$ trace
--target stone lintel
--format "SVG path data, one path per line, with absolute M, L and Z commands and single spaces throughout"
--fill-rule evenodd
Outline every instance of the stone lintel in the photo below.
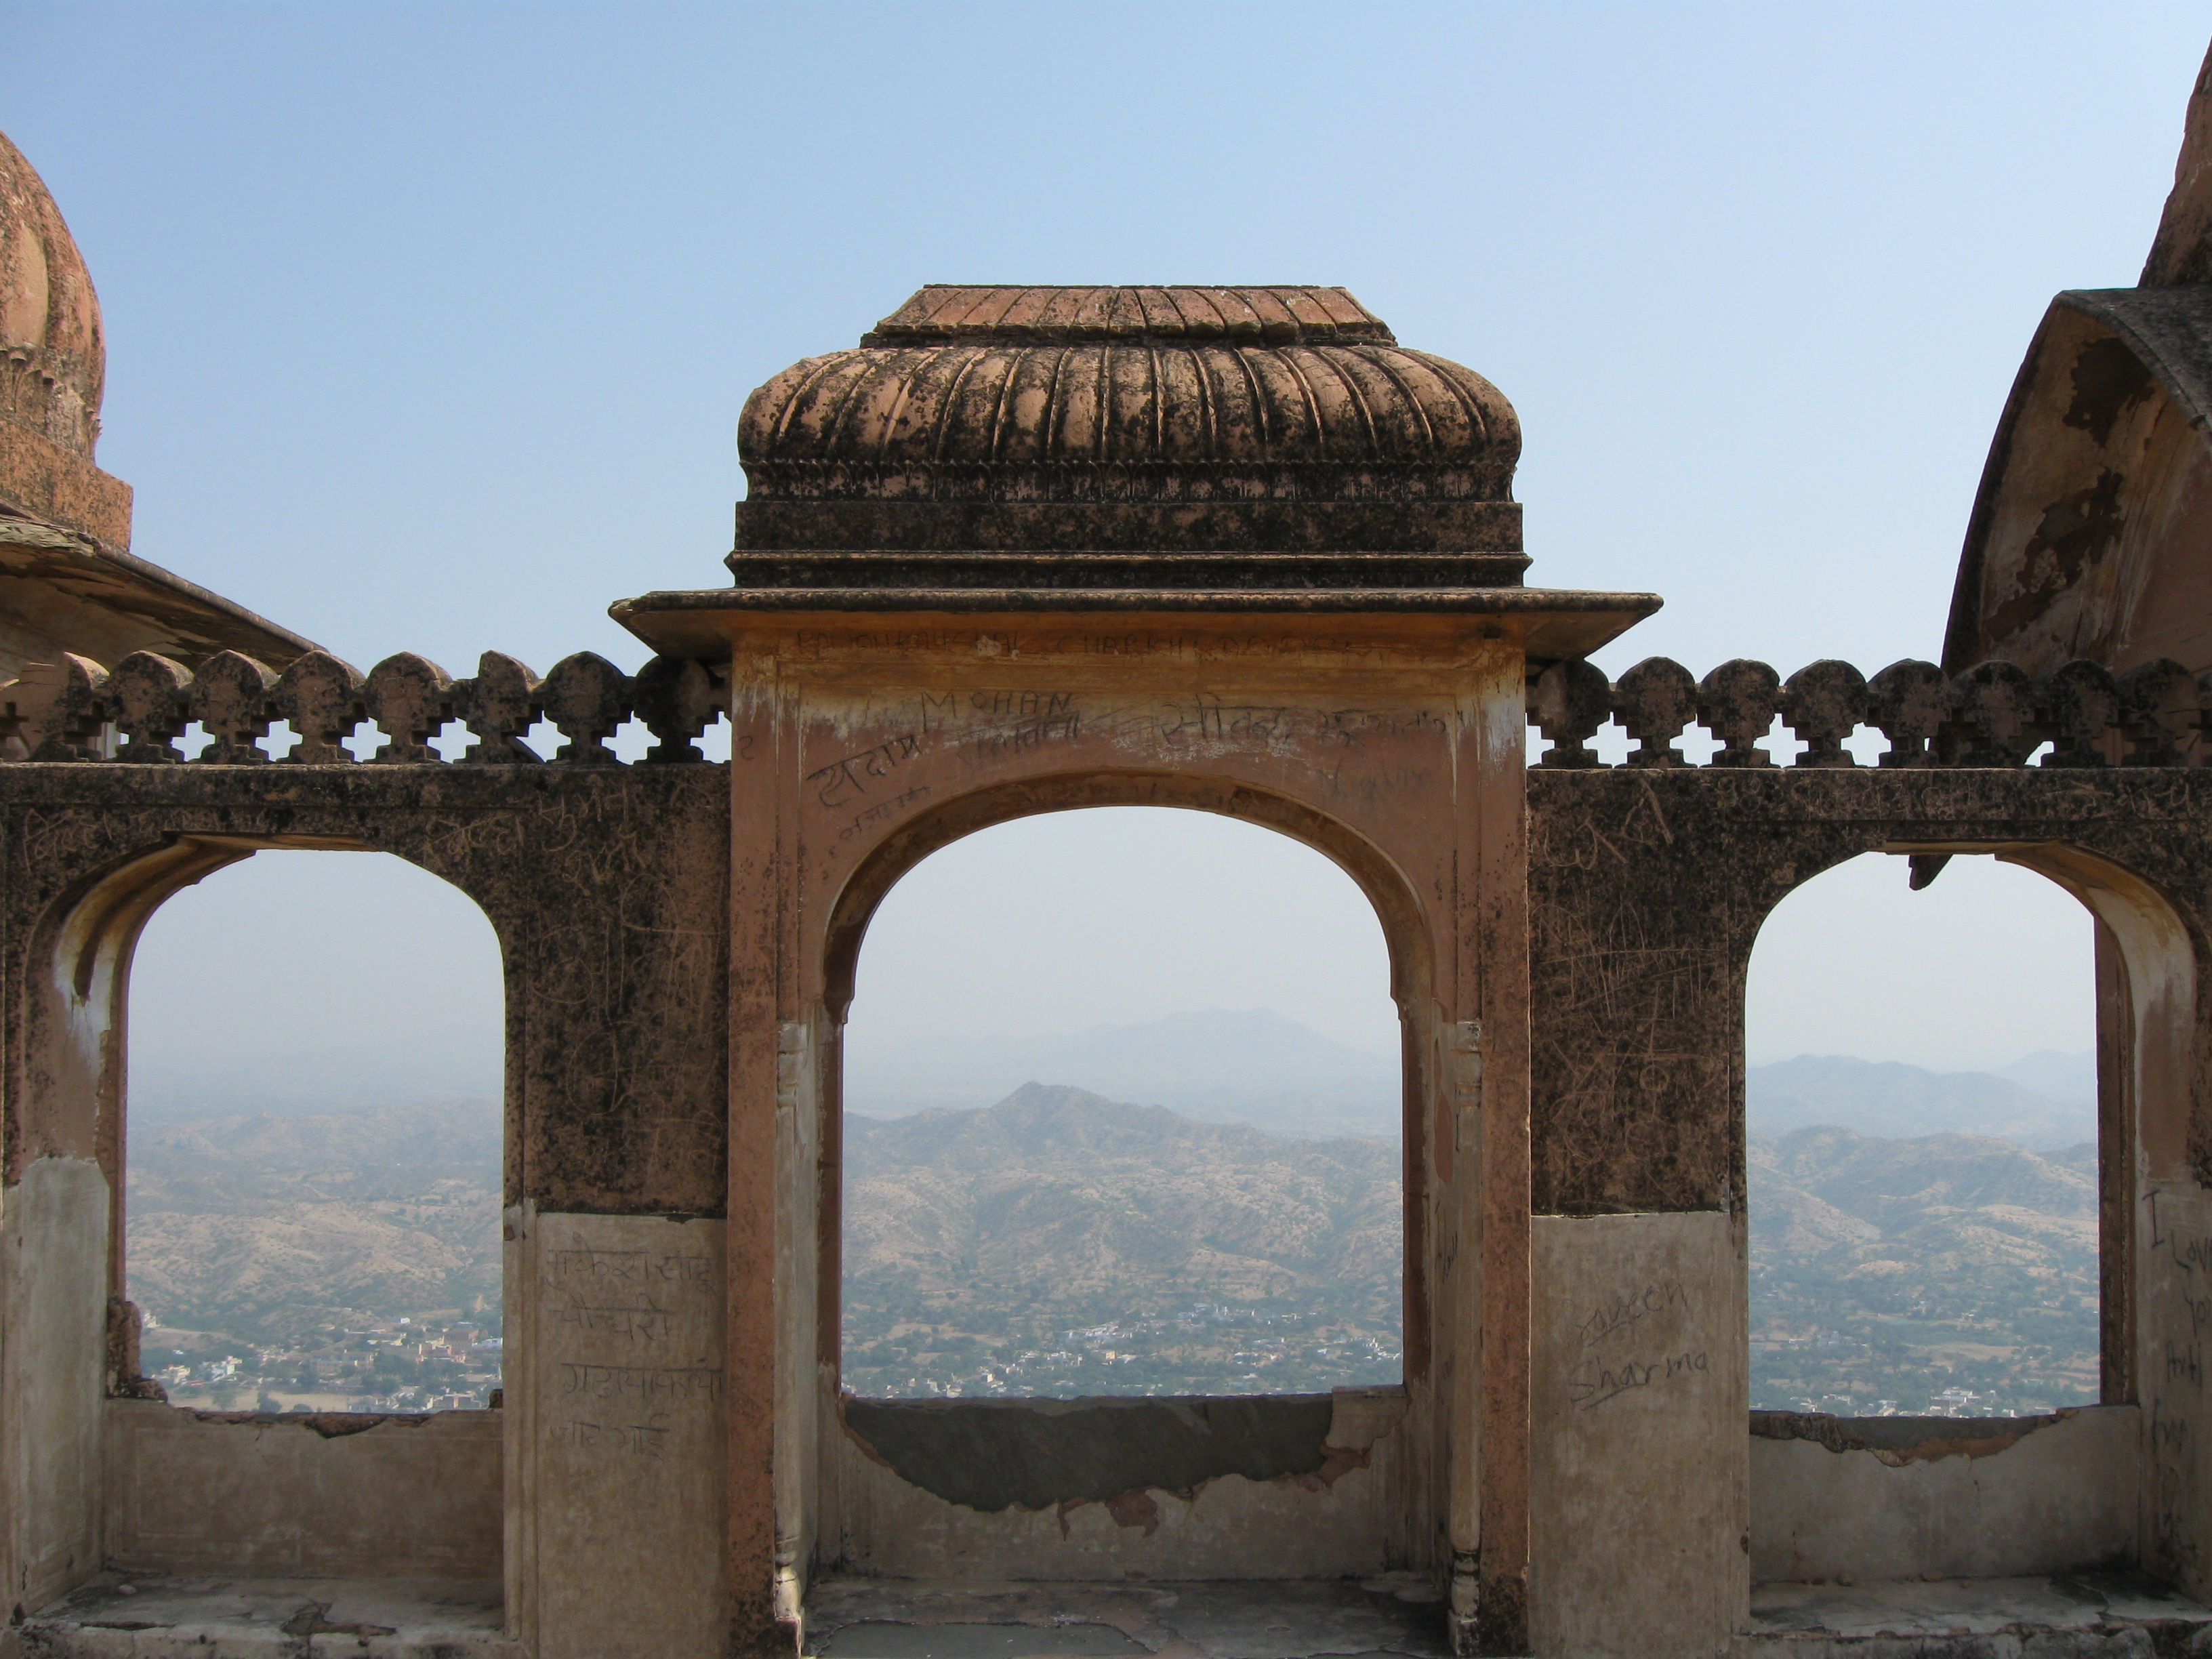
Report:
M 659 652 L 713 662 L 727 659 L 732 640 L 741 635 L 896 633 L 916 636 L 938 629 L 970 635 L 989 631 L 1061 642 L 1107 635 L 1130 639 L 1148 633 L 1194 641 L 1264 634 L 1281 639 L 1356 640 L 1385 657 L 1397 647 L 1421 656 L 1456 638 L 1516 638 L 1534 665 L 1589 654 L 1661 607 L 1657 594 L 1517 588 L 1189 591 L 1021 589 L 738 589 L 653 592 L 611 606 L 610 616 Z
M 995 495 L 960 501 L 882 495 L 855 499 L 775 495 L 763 493 L 773 483 L 797 487 L 816 483 L 754 464 L 754 496 L 738 503 L 735 568 L 754 553 L 849 548 L 950 553 L 997 550 L 1079 571 L 1102 553 L 1177 552 L 1227 558 L 1280 553 L 1347 553 L 1385 556 L 1390 552 L 1486 554 L 1524 565 L 1521 503 L 1486 498 L 1477 491 L 1504 489 L 1504 482 L 1471 471 L 1455 483 L 1465 496 L 1322 500 L 1297 496 L 1155 501 L 1020 500 Z M 986 479 L 1002 492 L 1030 480 Z

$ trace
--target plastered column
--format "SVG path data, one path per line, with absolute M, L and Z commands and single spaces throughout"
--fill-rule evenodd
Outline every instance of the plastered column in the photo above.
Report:
M 1533 1555 L 1530 1620 L 1533 1651 L 1545 1655 L 1692 1659 L 1726 1652 L 1747 1607 L 1747 1347 L 1744 1321 L 1744 1231 L 1741 1217 L 1707 1212 L 1535 1218 L 1534 1231 L 1535 1309 L 1531 1376 Z
M 727 1387 L 723 1358 L 725 1227 L 719 1220 L 540 1213 L 526 1206 L 509 1211 L 510 1329 L 522 1334 L 508 1387 L 526 1469 L 526 1543 L 509 1536 L 510 1616 L 539 1659 L 672 1658 L 723 1652 L 723 1492 Z
M 1449 1340 L 1439 1345 L 1449 1479 L 1453 1639 L 1462 1650 L 1510 1654 L 1527 1646 L 1529 1532 L 1530 1164 L 1529 945 L 1526 851 L 1526 717 L 1520 653 L 1494 648 L 1483 655 L 1463 708 L 1456 783 L 1457 878 L 1449 947 L 1454 965 L 1447 1101 L 1437 1116 L 1450 1133 L 1437 1137 L 1455 1226 L 1451 1244 L 1437 1256 Z
M 7 1605 L 33 1613 L 99 1571 L 101 1558 L 104 1408 L 110 1193 L 102 1170 L 90 1159 L 46 1158 L 34 1162 L 4 1194 L 0 1247 L 0 1445 L 4 1445 L 10 1568 Z

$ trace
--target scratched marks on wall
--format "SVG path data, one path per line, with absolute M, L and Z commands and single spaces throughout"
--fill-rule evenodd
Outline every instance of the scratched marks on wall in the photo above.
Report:
M 1694 1328 L 1685 1328 L 1692 1311 L 1691 1298 L 1680 1281 L 1662 1277 L 1628 1286 L 1588 1310 L 1574 1328 L 1574 1356 L 1565 1374 L 1566 1401 L 1576 1409 L 1595 1412 L 1626 1395 L 1706 1376 L 1712 1371 L 1709 1351 L 1694 1340 Z
M 1072 690 L 988 689 L 921 695 L 921 732 L 925 734 L 935 732 L 974 759 L 990 760 L 1055 744 L 1073 741 L 1082 735 L 1084 714 Z
M 1229 696 L 1200 688 L 1170 696 L 1127 701 L 1066 688 L 987 686 L 913 694 L 878 702 L 834 728 L 848 736 L 857 727 L 877 739 L 808 766 L 803 775 L 805 795 L 814 806 L 840 817 L 840 841 L 893 819 L 944 787 L 943 763 L 970 771 L 988 771 L 1044 751 L 1117 751 L 1121 758 L 1188 762 L 1194 757 L 1263 754 L 1323 771 L 1337 767 L 1345 753 L 1375 743 L 1412 741 L 1442 750 L 1457 728 L 1449 709 L 1384 705 L 1322 708 Z
M 1448 641 L 1424 649 L 1399 638 L 1373 639 L 1349 635 L 1223 635 L 1208 632 L 1137 629 L 1103 632 L 1065 629 L 984 630 L 890 629 L 878 630 L 800 631 L 792 639 L 791 657 L 799 662 L 968 654 L 987 660 L 1071 659 L 1091 662 L 1130 659 L 1192 663 L 1323 660 L 1334 663 L 1456 662 L 1464 657 L 1464 647 Z
M 920 732 L 904 732 L 857 752 L 845 755 L 806 774 L 805 782 L 823 807 L 836 809 L 866 795 L 921 754 L 922 738 Z
M 1568 1213 L 1724 1206 L 1734 1184 L 1725 1060 L 1706 1039 L 1706 1023 L 1723 1015 L 1726 966 L 1705 944 L 1670 940 L 1630 905 L 1590 913 L 1551 905 L 1536 910 L 1533 997 L 1546 1016 L 1537 1026 L 1533 1116 L 1536 1208 L 1541 1212 Z M 1635 1160 L 1620 1156 L 1632 1127 L 1641 1136 Z
M 611 1248 L 583 1244 L 547 1249 L 543 1281 L 544 1340 L 552 1374 L 550 1443 L 592 1463 L 611 1460 L 654 1462 L 696 1453 L 723 1395 L 724 1376 L 714 1337 L 720 1297 L 718 1261 L 708 1249 L 689 1243 L 679 1248 Z
M 1686 1311 L 1689 1304 L 1686 1291 L 1677 1279 L 1658 1279 L 1629 1290 L 1598 1307 L 1583 1320 L 1577 1331 L 1579 1346 L 1587 1351 L 1626 1334 L 1632 1335 L 1646 1321 Z
M 1324 708 L 1261 701 L 1237 701 L 1203 690 L 1117 710 L 1094 718 L 1093 730 L 1126 746 L 1155 749 L 1179 755 L 1206 750 L 1317 749 L 1323 757 L 1361 746 L 1370 741 L 1410 734 L 1442 738 L 1452 729 L 1445 715 L 1425 708 L 1352 707 Z
M 2193 1578 L 2203 1563 L 2195 1522 L 2203 1505 L 2199 1444 L 2205 1434 L 2206 1342 L 2212 1331 L 2212 1225 L 2201 1192 L 2155 1191 L 2148 1206 L 2147 1249 L 2152 1261 L 2150 1305 L 2144 1310 L 2154 1334 L 2148 1358 L 2149 1375 L 2142 1378 L 2148 1407 L 2148 1493 L 2160 1555 L 2158 1570 L 2183 1579 Z
M 1534 817 L 1529 830 L 1531 861 L 1550 867 L 1589 872 L 1627 868 L 1675 846 L 1677 840 L 1666 805 L 1648 778 L 1638 777 L 1625 805 L 1616 813 Z

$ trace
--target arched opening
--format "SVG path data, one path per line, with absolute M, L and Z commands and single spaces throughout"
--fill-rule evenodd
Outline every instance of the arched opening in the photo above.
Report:
M 1876 1279 L 1938 1269 L 1958 1285 L 1950 1316 L 2009 1338 L 1966 1360 L 2071 1360 L 2074 1405 L 2021 1414 L 2041 1400 L 1935 1398 L 1932 1416 L 1825 1416 L 1753 1409 L 1750 1465 L 1750 1553 L 1755 1610 L 1790 1605 L 1804 1583 L 1869 1583 L 1867 1618 L 1897 1605 L 1877 1582 L 2069 1573 L 2126 1565 L 2197 1594 L 2203 1513 L 2189 1448 L 2199 1432 L 2201 1301 L 2193 1301 L 2206 1233 L 2203 1191 L 2190 1157 L 2200 1039 L 2197 947 L 2171 901 L 2127 868 L 2060 842 L 1891 844 L 1890 854 L 1986 854 L 2049 879 L 2045 888 L 1964 857 L 1942 869 L 1958 915 L 1923 940 L 1895 940 L 1902 891 L 1894 860 L 1865 877 L 1849 866 L 1828 880 L 1829 919 L 1776 909 L 1751 975 L 1752 1131 L 1760 1127 L 1758 1060 L 1802 1042 L 1787 1036 L 1787 999 L 1821 994 L 1817 982 L 1773 970 L 1822 939 L 1831 994 L 1822 1018 L 1883 1002 L 1891 1041 L 1956 1042 L 1942 1026 L 1980 1012 L 1975 1060 L 2094 1045 L 2094 1135 L 2081 1142 L 2081 1061 L 2073 1060 L 2073 1103 L 2051 1087 L 2043 1097 L 2071 1108 L 2041 1139 L 2070 1142 L 2032 1161 L 2022 1099 L 1982 1092 L 1981 1109 L 2012 1110 L 2013 1140 L 1937 1121 L 1964 1109 L 1958 1088 L 1923 1099 L 1903 1135 L 1887 1186 L 1899 1218 L 1922 1214 L 1929 1239 L 1873 1249 Z M 1801 1204 L 1770 1186 L 1763 1201 L 1755 1170 L 1750 1218 L 1755 1264 L 1765 1227 L 1771 1261 Z M 1975 1274 L 1974 1241 L 2008 1254 L 2014 1301 L 1996 1301 L 2002 1274 Z M 2075 1315 L 2060 1343 L 2036 1343 L 2026 1325 L 2056 1312 Z M 1947 1165 L 1962 1152 L 2014 1182 L 1964 1182 Z M 2094 1352 L 2081 1317 L 2089 1248 L 2098 1273 Z M 1875 994 L 1863 989 L 1867 952 L 1887 970 Z M 2074 1252 L 2070 1277 L 2045 1270 L 2057 1249 Z M 2091 927 L 2050 897 L 2060 890 L 2085 908 Z M 1754 1264 L 1751 1328 L 1759 1334 L 1759 1271 Z M 2014 1374 L 2015 1395 L 2049 1382 Z M 2020 1180 L 2068 1166 L 2071 1179 Z
M 391 854 L 273 849 L 219 870 L 168 899 L 147 920 L 130 965 L 125 1281 L 142 1318 L 141 1365 L 176 1404 L 220 1410 L 383 1413 L 486 1408 L 500 1388 L 503 1340 L 501 1249 L 503 1003 L 499 945 L 483 911 L 448 883 Z
M 1104 806 L 1000 821 L 943 846 L 911 867 L 874 908 L 858 961 L 843 1047 L 842 1367 L 852 1393 L 893 1398 L 1273 1394 L 1398 1382 L 1404 1373 L 1407 1262 L 1402 1070 L 1389 950 L 1372 900 L 1338 864 L 1287 835 L 1214 812 Z
M 25 1606 L 41 1605 L 97 1571 L 346 1579 L 373 1560 L 381 1573 L 473 1582 L 468 1620 L 495 1628 L 503 1549 L 502 1413 L 470 1408 L 439 1366 L 468 1323 L 495 1342 L 500 1308 L 496 1190 L 501 1110 L 489 1105 L 491 1203 L 424 1165 L 470 1138 L 435 1111 L 410 1133 L 362 1101 L 385 1097 L 362 1052 L 377 1046 L 400 1055 L 430 1011 L 489 1042 L 452 1081 L 501 1092 L 501 953 L 483 915 L 453 887 L 351 842 L 186 835 L 88 876 L 40 925 L 12 1127 L 18 1182 L 7 1219 L 28 1261 L 10 1382 L 30 1397 L 46 1431 L 18 1442 L 19 1480 L 45 1498 L 31 1518 Z M 369 1297 L 394 1248 L 432 1253 L 437 1230 L 475 1264 L 423 1297 L 448 1351 L 418 1339 L 404 1358 L 417 1370 L 368 1413 L 312 1409 L 337 1392 L 313 1359 L 371 1334 Z M 146 1120 L 133 1132 L 125 1085 L 133 988 L 148 1057 Z M 161 1323 L 145 1333 L 125 1289 L 137 1279 Z M 459 1280 L 483 1307 L 475 1320 L 452 1317 Z M 276 848 L 259 878 L 234 866 Z
M 2092 1404 L 2105 1397 L 2095 921 L 2069 892 L 2032 871 L 1989 857 L 1954 858 L 1923 891 L 1909 890 L 1903 859 L 1869 854 L 1818 876 L 1788 897 L 1764 923 L 1748 970 L 1746 1032 L 1752 1407 L 1857 1416 L 2014 1417 Z
M 1854 1014 L 1857 1030 L 1877 1025 L 1922 1075 L 1976 1077 L 1924 1062 L 1979 1060 L 1989 1077 L 2051 1079 L 2036 1099 L 1984 1085 L 1929 1089 L 1890 1136 L 1860 1194 L 1887 1202 L 1888 1217 L 1832 1205 L 1834 1231 L 1887 1221 L 1905 1237 L 1813 1242 L 1845 1268 L 1827 1322 L 1878 1295 L 1915 1297 L 1899 1322 L 1838 1357 L 1864 1370 L 1885 1357 L 1949 1372 L 1918 1414 L 1863 1383 L 1830 1389 L 1854 1414 L 1753 1412 L 1749 1558 L 1753 1581 L 1844 1583 L 2075 1572 L 2125 1564 L 2193 1591 L 2202 1526 L 2186 1447 L 2197 1433 L 2199 1304 L 2191 1300 L 2204 1233 L 2203 1193 L 2188 1152 L 2198 1054 L 2196 949 L 2174 907 L 2145 881 L 2104 859 L 2057 842 L 1891 846 L 1890 854 L 1989 854 L 2022 874 L 1954 857 L 1941 880 L 1967 874 L 1926 938 L 1898 940 L 1895 913 L 1905 902 L 1897 866 L 1829 878 L 1827 926 L 1809 906 L 1770 918 L 1750 984 L 1751 1126 L 1838 1140 L 1837 1131 L 1790 1131 L 1756 1063 L 1803 1042 L 1790 1031 L 1788 1002 L 1822 994 L 1803 972 L 1814 941 L 1826 935 L 1824 1018 Z M 1822 1213 L 1761 1172 L 1754 1144 L 1751 1200 L 1753 1407 L 1760 1388 L 1761 1278 Z M 2094 1121 L 2084 1116 L 2081 1080 L 2083 1045 L 2094 1044 Z M 1910 1042 L 1958 1042 L 1947 1021 L 1983 1048 L 1910 1049 Z M 1915 1291 L 1914 1275 L 1942 1280 L 1949 1304 Z M 2048 1051 L 2074 1057 L 2069 1095 Z M 2038 1066 L 1987 1066 L 2022 1049 Z M 2062 891 L 2089 912 L 2088 925 L 2051 896 Z M 1868 959 L 1887 970 L 1877 989 L 1866 989 Z M 2063 1372 L 2071 1400 L 2048 1397 Z M 2021 884 L 2030 871 L 2052 885 Z

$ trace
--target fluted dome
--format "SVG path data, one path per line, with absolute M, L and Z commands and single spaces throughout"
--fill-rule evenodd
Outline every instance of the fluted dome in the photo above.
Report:
M 1397 346 L 1388 328 L 1340 289 L 924 289 L 854 349 L 807 360 L 779 374 L 749 399 L 740 432 L 740 451 L 755 491 L 803 495 L 929 495 L 973 499 L 1018 486 L 1024 493 L 1067 500 L 1364 495 L 1409 489 L 1436 498 L 1503 499 L 1518 453 L 1518 429 L 1510 406 L 1486 380 L 1455 362 Z
M 0 136 L 0 415 L 90 460 L 94 450 L 104 375 L 104 349 L 98 303 L 85 264 L 53 199 L 31 165 L 4 136 Z
M 759 388 L 746 403 L 738 438 L 750 494 L 740 511 L 739 550 L 794 550 L 1476 553 L 1518 557 L 1518 515 L 1509 505 L 1520 434 L 1512 407 L 1490 382 L 1456 362 L 1399 346 L 1387 326 L 1340 288 L 926 287 L 852 349 L 800 362 Z

